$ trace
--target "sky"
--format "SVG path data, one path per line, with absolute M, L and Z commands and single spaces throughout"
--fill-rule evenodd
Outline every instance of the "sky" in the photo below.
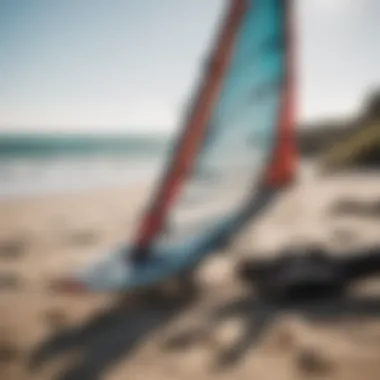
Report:
M 218 23 L 225 9 L 226 0 L 0 0 L 0 132 L 62 131 L 67 132 L 170 132 L 176 129 L 181 121 L 217 30 Z M 377 39 L 380 34 L 380 0 L 298 0 L 296 5 L 298 118 L 302 122 L 328 117 L 340 117 L 357 112 L 365 96 L 376 85 L 380 85 L 380 50 Z

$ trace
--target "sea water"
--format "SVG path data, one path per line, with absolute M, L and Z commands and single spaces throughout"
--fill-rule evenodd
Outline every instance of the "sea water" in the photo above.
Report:
M 136 136 L 126 136 L 106 137 L 82 137 L 10 136 L 0 137 L 0 198 L 31 196 L 101 188 L 126 186 L 153 181 L 162 171 L 162 167 L 167 159 L 170 138 L 166 137 Z
M 31 196 L 101 188 L 132 186 L 136 184 L 150 184 L 157 179 L 162 173 L 173 148 L 173 140 L 176 136 L 138 136 L 134 135 L 106 136 L 43 136 L 39 135 L 23 136 L 0 136 L 0 198 Z M 214 180 L 218 183 L 225 177 L 226 172 L 220 173 L 220 167 L 219 172 L 203 173 L 196 170 L 194 174 L 196 181 L 192 184 L 207 198 L 207 194 L 204 181 L 211 191 Z M 233 183 L 241 183 L 238 177 L 248 171 L 255 171 L 254 164 L 251 158 L 238 170 L 234 170 L 234 181 L 229 178 L 225 178 Z M 224 167 L 223 162 L 233 162 L 239 159 L 225 153 L 217 158 L 218 166 Z M 313 165 L 304 164 L 300 168 L 304 177 Z

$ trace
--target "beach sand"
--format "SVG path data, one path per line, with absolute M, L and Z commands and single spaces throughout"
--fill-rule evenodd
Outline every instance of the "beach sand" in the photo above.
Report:
M 357 285 L 352 291 L 361 298 L 317 304 L 287 310 L 257 301 L 233 276 L 233 261 L 244 255 L 275 255 L 277 249 L 294 242 L 320 241 L 338 254 L 347 248 L 380 242 L 380 216 L 343 216 L 332 213 L 333 205 L 344 199 L 375 200 L 380 198 L 380 179 L 370 172 L 321 178 L 306 174 L 271 206 L 259 221 L 245 229 L 227 251 L 207 261 L 198 272 L 202 293 L 195 299 L 184 299 L 140 305 L 129 304 L 119 295 L 62 296 L 50 293 L 46 285 L 50 279 L 95 258 L 100 254 L 129 238 L 135 227 L 136 218 L 150 191 L 149 186 L 141 185 L 126 189 L 95 190 L 76 194 L 54 195 L 0 201 L 0 210 L 0 380 L 50 379 L 83 380 L 166 379 L 300 379 L 317 378 L 338 380 L 380 379 L 380 297 L 379 281 L 373 280 Z

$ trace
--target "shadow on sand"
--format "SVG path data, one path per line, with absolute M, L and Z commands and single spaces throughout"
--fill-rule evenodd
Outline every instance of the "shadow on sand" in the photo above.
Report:
M 62 332 L 51 338 L 36 349 L 31 358 L 30 369 L 36 371 L 46 362 L 67 353 L 77 350 L 83 354 L 78 361 L 69 365 L 54 379 L 61 380 L 101 380 L 108 369 L 122 359 L 126 359 L 142 341 L 148 339 L 151 334 L 169 324 L 171 320 L 181 312 L 194 305 L 194 298 L 180 301 L 160 304 L 153 307 L 144 307 L 137 310 L 128 310 L 118 306 L 109 311 L 95 317 L 89 322 L 82 326 Z M 252 296 L 247 296 L 221 304 L 204 312 L 205 318 L 198 330 L 185 330 L 166 340 L 162 349 L 167 350 L 185 350 L 199 339 L 207 330 L 212 329 L 219 323 L 232 317 L 239 316 L 244 320 L 244 332 L 239 341 L 218 357 L 215 366 L 216 370 L 237 364 L 247 351 L 256 344 L 258 340 L 278 317 L 289 312 L 303 316 L 313 321 L 335 321 L 348 316 L 380 316 L 380 299 L 368 298 L 337 298 L 326 300 L 303 302 L 288 301 L 283 303 L 268 303 L 258 300 Z
M 240 317 L 244 322 L 244 330 L 239 340 L 225 351 L 220 354 L 216 361 L 215 366 L 216 371 L 237 364 L 242 359 L 249 349 L 255 346 L 263 335 L 268 330 L 278 317 L 289 313 L 299 315 L 313 322 L 334 321 L 342 320 L 347 317 L 380 317 L 380 298 L 365 298 L 339 297 L 328 299 L 312 301 L 288 301 L 280 303 L 269 303 L 255 299 L 254 297 L 248 296 L 231 302 L 218 307 L 212 311 L 200 329 L 180 332 L 166 343 L 166 349 L 185 349 L 194 343 L 219 323 L 234 317 Z
M 62 331 L 51 337 L 34 350 L 29 361 L 29 369 L 34 372 L 38 371 L 46 363 L 68 353 L 79 352 L 80 358 L 66 367 L 63 372 L 59 373 L 55 378 L 61 380 L 102 380 L 104 373 L 121 359 L 126 359 L 142 341 L 149 339 L 152 333 L 156 332 L 163 328 L 180 313 L 193 304 L 194 297 L 188 297 L 184 299 L 171 301 L 154 302 L 150 306 L 146 303 L 135 309 L 126 308 L 123 300 L 103 313 L 97 315 L 83 325 Z

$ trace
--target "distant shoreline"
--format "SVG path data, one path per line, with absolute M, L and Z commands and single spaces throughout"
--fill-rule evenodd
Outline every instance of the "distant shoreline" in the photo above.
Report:
M 168 147 L 170 137 L 163 135 L 142 135 L 130 134 L 111 135 L 59 134 L 55 135 L 51 134 L 30 134 L 26 135 L 8 134 L 0 134 L 0 158 L 13 157 L 29 157 L 53 155 L 83 155 L 103 153 L 128 154 L 133 154 L 138 155 L 142 152 L 150 152 L 153 154 L 163 153 Z
M 162 153 L 169 149 L 173 140 L 174 136 L 165 135 L 131 134 L 62 134 L 64 133 L 56 134 L 40 133 L 32 134 L 0 134 L 0 158 L 27 157 L 34 157 L 51 155 L 55 156 L 60 155 L 83 155 L 104 153 L 111 154 L 130 154 L 142 152 L 151 152 L 155 154 Z M 298 128 L 296 136 L 302 156 L 307 156 L 314 155 L 320 148 L 324 141 L 330 139 L 331 135 L 342 133 L 341 128 Z

